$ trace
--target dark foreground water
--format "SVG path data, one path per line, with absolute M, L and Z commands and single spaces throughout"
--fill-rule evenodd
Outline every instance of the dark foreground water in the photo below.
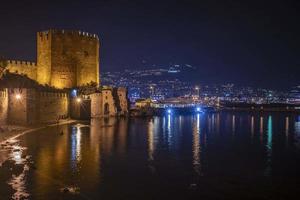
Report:
M 117 199 L 300 199 L 300 115 L 278 114 L 215 113 L 190 116 L 167 115 L 163 117 L 155 117 L 151 119 L 113 119 L 93 121 L 89 123 L 84 123 L 50 127 L 46 129 L 24 135 L 10 143 L 6 149 L 10 151 L 9 158 L 0 168 L 0 199 Z

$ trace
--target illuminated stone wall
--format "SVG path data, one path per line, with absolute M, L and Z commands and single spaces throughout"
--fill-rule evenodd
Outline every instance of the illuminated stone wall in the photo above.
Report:
M 7 66 L 7 70 L 12 73 L 16 73 L 18 74 L 25 75 L 34 80 L 38 79 L 37 78 L 37 67 L 36 63 L 32 62 L 21 61 L 9 60 L 8 59 Z
M 99 40 L 97 35 L 79 31 L 50 30 L 48 31 L 38 33 L 38 77 L 38 81 L 60 88 L 70 88 L 83 85 L 92 82 L 99 84 Z
M 91 118 L 91 99 L 87 96 L 82 96 L 77 98 L 71 98 L 70 101 L 71 108 L 70 109 L 70 116 L 72 119 L 76 119 L 87 120 Z M 81 100 L 79 101 L 78 102 L 78 98 Z
M 32 124 L 36 123 L 36 109 L 35 98 L 36 94 L 35 90 L 31 89 L 9 89 L 8 92 L 8 116 L 7 120 L 9 124 L 16 124 L 23 125 Z M 15 97 L 20 94 L 20 98 Z
M 41 92 L 34 89 L 17 88 L 0 91 L 0 124 L 4 124 L 6 122 L 10 124 L 28 125 L 42 123 L 54 123 L 61 119 L 65 119 L 70 117 L 74 119 L 81 119 L 98 118 L 111 116 L 128 115 L 128 109 L 127 92 L 125 88 L 115 88 L 115 89 L 106 87 L 102 91 L 83 97 L 78 97 L 82 99 L 79 103 L 75 98 L 70 98 L 68 94 L 63 92 Z M 16 98 L 18 94 L 20 98 Z
M 41 84 L 45 85 L 45 84 L 60 88 L 71 88 L 84 85 L 91 82 L 94 82 L 100 85 L 99 72 L 99 40 L 97 35 L 79 31 L 49 30 L 50 31 L 38 32 L 37 35 L 37 64 L 35 63 L 20 61 L 8 61 L 8 70 L 15 73 L 27 75 L 30 78 L 37 81 Z
M 96 118 L 110 116 L 127 115 L 129 111 L 128 110 L 128 105 L 127 92 L 126 88 L 118 88 L 104 87 L 101 92 L 90 95 L 91 99 L 91 116 L 92 118 Z
M 0 126 L 1 124 L 5 124 L 7 123 L 7 119 L 8 103 L 8 93 L 6 88 L 5 90 L 1 91 L 0 92 Z
M 37 81 L 41 84 L 45 85 L 46 84 L 50 85 L 51 75 L 51 47 L 52 35 L 47 32 L 38 32 L 37 35 Z
M 126 88 L 120 87 L 121 88 L 117 88 L 117 92 L 118 98 L 119 106 L 121 110 L 119 112 L 120 115 L 127 115 L 128 113 L 128 107 L 129 107 L 128 103 L 127 92 Z
M 14 124 L 25 125 L 41 123 L 48 123 L 57 122 L 58 119 L 63 119 L 68 117 L 68 108 L 69 104 L 68 95 L 65 93 L 55 92 L 57 93 L 45 92 L 39 92 L 34 89 L 8 89 L 8 104 L 7 108 L 8 112 L 7 116 L 7 120 L 9 124 Z M 15 97 L 20 94 L 20 98 Z M 0 115 L 4 115 L 1 111 Z
M 102 90 L 102 110 L 103 116 L 116 116 L 117 114 L 117 110 L 116 106 L 115 102 L 116 103 L 114 99 L 113 94 L 112 88 L 106 88 Z
M 102 93 L 98 92 L 100 93 L 95 93 L 90 95 L 91 101 L 91 117 L 94 118 L 98 118 L 103 116 L 103 108 L 102 103 L 103 105 L 102 98 Z
M 44 123 L 57 122 L 58 119 L 64 119 L 68 117 L 68 110 L 69 102 L 68 95 L 65 93 L 58 93 L 42 92 L 37 94 L 37 118 L 39 123 Z

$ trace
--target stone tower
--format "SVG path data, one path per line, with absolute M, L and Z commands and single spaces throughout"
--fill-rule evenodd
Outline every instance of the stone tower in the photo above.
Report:
M 97 35 L 79 31 L 49 30 L 50 31 L 38 32 L 37 35 L 37 81 L 42 84 L 47 84 L 59 88 L 70 88 L 80 86 L 92 82 L 100 84 L 99 71 L 99 40 Z

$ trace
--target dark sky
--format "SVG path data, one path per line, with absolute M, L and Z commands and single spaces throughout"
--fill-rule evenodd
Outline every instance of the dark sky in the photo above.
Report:
M 225 1 L 217 1 L 213 0 L 205 1 L 176 1 L 162 0 L 158 1 L 126 0 L 71 1 L 73 2 L 55 1 L 48 2 L 41 0 L 36 2 L 11 0 L 0 3 L 0 54 L 12 59 L 35 60 L 36 48 L 35 36 L 37 31 L 44 30 L 51 28 L 76 29 L 98 34 L 100 38 L 101 70 L 106 71 L 122 70 L 126 68 L 142 68 L 141 61 L 145 59 L 148 63 L 169 65 L 169 63 L 190 64 L 198 68 L 197 73 L 193 73 L 193 77 L 200 83 L 220 83 L 231 82 L 241 85 L 276 88 L 283 89 L 296 84 L 300 84 L 300 38 L 300 14 L 296 13 L 300 11 L 300 1 L 253 1 L 235 0 Z

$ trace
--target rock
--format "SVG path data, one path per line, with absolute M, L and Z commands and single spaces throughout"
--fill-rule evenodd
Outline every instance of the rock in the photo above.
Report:
M 63 190 L 61 190 L 65 193 L 68 193 L 69 191 L 69 189 L 67 188 L 63 188 Z

